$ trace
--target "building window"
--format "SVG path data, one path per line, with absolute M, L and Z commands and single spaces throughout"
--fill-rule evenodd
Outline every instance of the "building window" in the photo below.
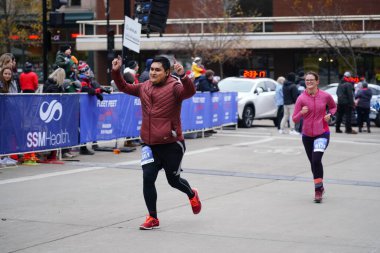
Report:
M 69 5 L 74 6 L 81 6 L 81 0 L 71 0 L 71 4 Z

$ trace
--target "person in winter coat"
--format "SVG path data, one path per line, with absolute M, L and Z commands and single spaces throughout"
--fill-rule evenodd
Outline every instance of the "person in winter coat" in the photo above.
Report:
M 134 83 L 139 83 L 138 74 L 139 66 L 137 62 L 137 61 L 132 60 L 127 63 L 126 67 L 123 72 L 124 74 L 129 73 L 133 76 L 134 80 Z
M 3 75 L 4 72 L 1 70 L 4 68 L 8 68 L 12 70 L 12 76 L 10 80 L 9 81 L 10 82 L 9 85 L 7 80 L 6 84 L 5 84 L 3 79 L 3 85 L 5 85 L 6 86 L 1 86 L 3 87 L 1 93 L 18 93 L 20 90 L 18 85 L 17 80 L 13 79 L 15 78 L 14 72 L 15 62 L 13 54 L 9 53 L 5 53 L 0 56 L 0 71 L 1 73 L 0 78 L 3 78 Z M 8 73 L 8 71 L 5 72 Z
M 17 86 L 15 82 L 13 82 L 12 77 L 12 68 L 10 67 L 2 67 L 0 71 L 0 93 L 18 93 Z
M 138 79 L 139 82 L 141 83 L 147 81 L 145 80 L 149 80 L 149 75 L 151 64 L 153 60 L 153 59 L 150 58 L 146 60 L 146 63 L 144 71 L 142 72 Z
M 65 92 L 63 85 L 65 78 L 65 72 L 63 68 L 57 68 L 54 72 L 49 75 L 48 78 L 43 87 L 43 93 L 61 93 Z
M 202 64 L 202 59 L 199 57 L 195 57 L 193 62 L 192 64 L 191 71 L 193 72 L 194 76 L 194 82 L 197 87 L 198 84 L 198 80 L 206 71 L 203 65 Z
M 336 123 L 336 133 L 342 133 L 340 127 L 343 120 L 343 116 L 345 116 L 345 132 L 349 134 L 357 134 L 357 132 L 352 129 L 351 122 L 352 113 L 354 108 L 354 90 L 353 81 L 351 77 L 351 72 L 345 72 L 343 77 L 337 88 L 337 97 L 338 99 Z
M 160 56 L 153 59 L 150 71 L 150 78 L 143 83 L 133 84 L 126 83 L 120 72 L 120 68 L 122 64 L 122 60 L 120 56 L 112 61 L 112 77 L 121 92 L 141 98 L 142 115 L 141 138 L 144 143 L 142 149 L 143 190 L 145 202 L 149 213 L 145 222 L 139 226 L 143 230 L 148 230 L 159 227 L 156 204 L 157 200 L 157 194 L 155 184 L 156 179 L 159 171 L 163 168 L 165 172 L 168 183 L 188 196 L 194 214 L 198 214 L 201 210 L 201 203 L 196 189 L 190 187 L 188 181 L 181 177 L 181 162 L 186 148 L 180 119 L 182 101 L 193 96 L 196 92 L 193 83 L 185 74 L 184 68 L 181 64 L 174 62 L 174 71 L 178 74 L 179 78 L 174 77 L 170 73 L 170 61 L 165 57 Z
M 298 89 L 295 83 L 296 76 L 295 73 L 291 72 L 287 75 L 287 79 L 284 83 L 283 87 L 284 109 L 284 115 L 281 121 L 281 128 L 278 133 L 284 133 L 286 124 L 289 121 L 290 125 L 290 131 L 289 133 L 293 135 L 298 135 L 299 133 L 295 131 L 295 124 L 290 118 L 294 111 L 294 107 L 298 97 L 299 93 Z
M 206 92 L 215 92 L 219 91 L 219 89 L 216 83 L 214 83 L 214 72 L 211 70 L 207 70 L 204 76 L 201 76 L 198 80 L 198 82 L 197 91 Z
M 362 132 L 363 123 L 366 122 L 367 126 L 367 132 L 370 133 L 370 120 L 369 116 L 370 110 L 370 104 L 372 96 L 372 90 L 368 88 L 368 84 L 366 82 L 362 82 L 362 87 L 357 93 L 355 97 L 357 114 L 358 126 L 359 132 Z
M 23 93 L 35 93 L 38 87 L 38 77 L 36 73 L 32 71 L 32 64 L 26 61 L 23 73 L 20 74 L 19 79 L 21 89 Z

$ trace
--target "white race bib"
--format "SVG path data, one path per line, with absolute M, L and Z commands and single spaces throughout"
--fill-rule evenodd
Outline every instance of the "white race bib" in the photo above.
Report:
M 319 138 L 314 140 L 314 150 L 312 151 L 317 152 L 324 152 L 326 150 L 327 144 L 327 138 Z
M 151 148 L 148 146 L 143 146 L 142 149 L 142 155 L 141 162 L 141 166 L 146 164 L 154 162 L 154 160 Z

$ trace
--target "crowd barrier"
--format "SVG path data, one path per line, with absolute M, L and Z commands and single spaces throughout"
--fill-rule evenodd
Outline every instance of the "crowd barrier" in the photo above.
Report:
M 0 113 L 1 117 L 0 126 L 0 155 L 16 154 L 35 151 L 43 151 L 75 146 L 95 141 L 112 140 L 120 138 L 138 138 L 142 121 L 142 114 L 140 100 L 141 99 L 121 93 L 103 94 L 104 100 L 100 101 L 96 97 L 85 94 L 0 94 Z M 237 93 L 231 92 L 218 92 L 216 93 L 197 93 L 193 97 L 183 101 L 181 114 L 183 131 L 190 132 L 229 125 L 237 123 Z

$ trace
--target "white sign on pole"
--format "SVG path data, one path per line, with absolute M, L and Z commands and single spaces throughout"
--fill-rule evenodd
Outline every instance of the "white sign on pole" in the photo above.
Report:
M 125 17 L 124 27 L 123 42 L 123 46 L 128 48 L 138 53 L 140 52 L 140 46 L 141 28 L 141 24 L 134 20 L 126 16 Z

